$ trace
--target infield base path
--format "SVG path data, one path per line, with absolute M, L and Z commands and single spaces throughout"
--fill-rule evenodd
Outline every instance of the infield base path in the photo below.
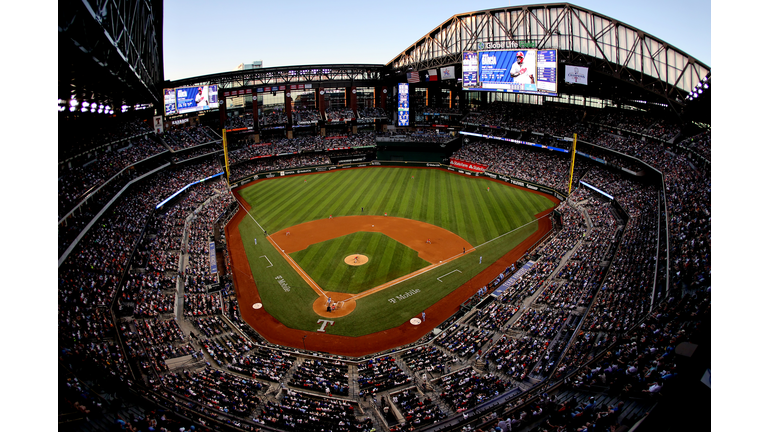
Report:
M 418 256 L 431 264 L 435 264 L 461 253 L 463 247 L 468 251 L 472 248 L 471 244 L 456 234 L 443 228 L 431 224 L 410 219 L 386 216 L 346 216 L 330 219 L 323 219 L 302 223 L 277 232 L 272 237 L 273 241 L 288 254 L 304 249 L 311 245 L 346 235 L 358 232 L 380 232 L 418 252 Z M 284 234 L 290 231 L 290 235 Z
M 505 255 L 469 281 L 426 309 L 426 321 L 420 325 L 414 325 L 408 322 L 394 328 L 358 337 L 343 336 L 289 328 L 270 315 L 264 308 L 254 309 L 251 305 L 261 301 L 257 288 L 254 282 L 238 226 L 246 215 L 242 207 L 226 227 L 227 246 L 233 268 L 232 273 L 241 317 L 264 338 L 271 343 L 293 348 L 324 352 L 352 357 L 359 357 L 395 348 L 418 340 L 459 310 L 461 303 L 476 293 L 478 289 L 493 280 L 510 265 L 518 260 L 552 228 L 549 218 L 543 217 L 553 212 L 554 208 L 535 215 L 539 219 L 537 231 Z M 560 202 L 555 198 L 543 193 L 525 189 L 529 192 L 539 194 L 551 200 L 556 206 Z M 232 190 L 237 199 L 250 211 L 250 207 L 240 196 L 237 190 Z M 281 245 L 285 237 L 290 237 L 291 242 L 296 232 L 293 227 L 290 235 L 279 238 Z M 500 181 L 496 181 L 509 187 L 518 187 Z M 434 244 L 438 238 L 432 238 Z

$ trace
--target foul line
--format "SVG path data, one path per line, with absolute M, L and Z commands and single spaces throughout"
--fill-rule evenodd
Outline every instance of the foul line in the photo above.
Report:
M 269 268 L 274 266 L 273 265 L 266 255 L 262 255 L 264 256 L 259 256 L 265 258 L 269 263 L 270 265 L 265 268 Z
M 233 195 L 240 206 L 248 215 L 259 227 L 262 231 L 262 232 L 266 232 L 265 231 L 263 228 L 250 213 L 240 201 L 241 200 L 238 200 L 236 195 L 233 192 L 232 196 Z
M 454 272 L 456 272 L 463 273 L 459 270 L 457 269 L 453 270 L 453 271 L 443 275 L 442 276 L 437 278 L 438 282 L 439 281 L 442 283 L 441 277 L 442 278 L 453 273 Z
M 328 298 L 323 289 L 307 274 L 304 271 L 290 256 L 281 249 L 277 243 L 273 240 L 271 236 L 267 236 L 268 239 L 278 251 L 300 275 L 310 286 L 319 296 L 323 297 Z
M 453 256 L 445 260 L 438 264 L 433 264 L 427 267 L 376 287 L 370 289 L 346 299 L 345 301 L 356 300 L 375 293 L 428 272 L 445 264 L 465 254 L 461 253 Z M 270 235 L 265 236 L 273 245 L 280 254 L 284 256 L 289 263 L 319 296 L 328 298 L 323 289 L 308 275 L 303 270 L 293 259 L 280 248 Z M 468 252 L 472 252 L 485 245 L 523 228 L 546 217 L 549 217 L 549 214 L 539 217 L 513 230 L 509 231 L 470 249 Z M 238 203 L 254 222 L 264 231 L 263 228 L 243 205 L 240 201 L 236 199 Z M 451 273 L 442 276 L 441 278 Z
M 317 285 L 314 280 L 305 273 L 302 268 L 295 263 L 295 261 L 280 248 L 270 235 L 266 235 L 266 237 L 275 248 L 301 276 L 319 296 L 328 298 L 324 290 Z M 245 213 L 256 223 L 263 232 L 266 232 L 263 228 L 250 213 L 240 201 L 236 197 L 236 200 Z

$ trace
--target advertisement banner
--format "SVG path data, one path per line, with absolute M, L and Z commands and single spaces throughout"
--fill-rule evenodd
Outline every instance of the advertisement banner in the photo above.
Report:
M 471 171 L 480 173 L 485 171 L 488 167 L 484 165 L 451 158 L 450 161 L 450 165 L 455 167 L 460 168 Z
M 164 131 L 163 125 L 162 116 L 154 116 L 153 118 L 154 126 L 154 130 L 156 134 L 160 134 Z
M 588 68 L 584 67 L 566 65 L 565 76 L 565 82 L 570 83 L 576 84 L 587 85 L 588 75 Z
M 216 257 L 215 246 L 215 242 L 209 242 L 209 251 L 210 269 L 210 273 L 213 274 L 217 273 L 217 266 Z

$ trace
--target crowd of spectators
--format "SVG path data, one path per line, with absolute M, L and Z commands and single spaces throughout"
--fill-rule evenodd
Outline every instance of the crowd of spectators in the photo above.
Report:
M 415 348 L 411 348 L 399 356 L 412 371 L 417 374 L 420 372 L 433 373 L 443 373 L 450 368 L 450 364 L 456 362 L 455 358 L 445 353 L 436 347 L 427 345 L 423 345 Z
M 236 150 L 231 151 L 229 155 L 230 160 L 233 165 L 256 158 L 275 157 L 279 155 L 316 152 L 323 152 L 342 148 L 361 147 L 365 146 L 368 147 L 375 146 L 374 133 L 361 133 L 347 136 L 324 137 L 318 136 L 297 137 L 291 139 L 285 138 L 273 142 L 256 144 L 254 143 L 249 143 Z
M 473 141 L 466 144 L 453 154 L 452 158 L 485 165 L 488 171 L 551 187 L 561 191 L 567 191 L 570 177 L 570 159 L 565 155 L 553 154 L 549 152 L 517 146 L 499 142 L 489 142 Z M 575 180 L 580 178 L 586 170 L 586 166 L 577 158 L 573 176 Z
M 491 340 L 493 333 L 487 330 L 473 328 L 469 325 L 456 323 L 450 328 L 443 332 L 436 338 L 434 343 L 442 347 L 451 353 L 461 358 L 465 359 L 480 351 L 481 347 Z
M 165 360 L 194 354 L 195 350 L 188 341 L 184 340 L 185 336 L 174 319 L 165 320 L 151 318 L 149 319 L 137 319 L 122 323 L 120 330 L 126 347 L 126 353 L 130 361 L 136 364 L 144 374 L 153 375 L 170 370 Z
M 366 107 L 358 109 L 358 121 L 362 120 L 373 119 L 378 119 L 387 118 L 386 112 L 382 108 L 376 107 Z
M 358 384 L 360 389 L 374 393 L 410 383 L 413 378 L 407 375 L 397 364 L 395 358 L 390 356 L 383 356 L 358 364 Z
M 317 109 L 313 108 L 303 108 L 299 109 L 295 109 L 292 111 L 293 125 L 302 124 L 316 124 L 322 120 L 321 114 Z
M 298 392 L 288 391 L 278 403 L 267 401 L 262 412 L 256 420 L 260 423 L 278 428 L 282 430 L 288 430 L 314 432 L 329 432 L 333 431 L 346 432 L 358 431 L 362 432 L 371 430 L 373 423 L 369 417 L 362 420 L 357 420 L 355 406 L 348 401 L 332 398 L 326 398 L 307 395 Z
M 349 392 L 348 378 L 349 376 L 347 365 L 337 360 L 333 361 L 318 359 L 307 359 L 297 366 L 288 384 L 299 389 L 323 392 L 327 395 L 348 396 Z
M 492 374 L 478 374 L 471 366 L 443 376 L 434 381 L 442 390 L 439 396 L 453 410 L 458 413 L 465 411 L 472 408 L 505 392 L 511 386 L 508 382 L 501 379 Z
M 190 126 L 188 127 L 168 130 L 159 135 L 160 139 L 169 147 L 173 150 L 177 151 L 182 149 L 189 148 L 215 141 L 220 138 L 207 126 Z
M 271 111 L 273 112 L 265 113 L 259 115 L 259 124 L 260 128 L 267 127 L 284 126 L 287 122 L 287 115 L 282 111 Z
M 82 155 L 105 146 L 115 145 L 122 147 L 124 146 L 116 143 L 132 137 L 136 137 L 148 134 L 153 131 L 148 121 L 139 119 L 127 120 L 118 120 L 116 118 L 114 122 L 106 122 L 99 124 L 91 124 L 86 128 L 79 128 L 73 133 L 67 133 L 60 135 L 59 150 L 59 161 L 80 155 Z
M 277 158 L 259 159 L 253 160 L 230 167 L 230 178 L 236 181 L 249 176 L 263 172 L 277 171 L 308 166 L 315 166 L 330 165 L 332 160 L 325 154 L 303 154 L 302 155 L 275 157 Z
M 349 121 L 355 118 L 355 115 L 352 109 L 348 108 L 326 108 L 325 115 L 327 122 L 344 122 Z
M 245 115 L 228 115 L 226 121 L 226 130 L 248 128 L 252 129 L 254 125 L 253 117 L 250 113 Z
M 711 161 L 711 129 L 684 140 L 679 143 L 682 147 L 689 149 L 708 161 Z
M 285 354 L 280 351 L 267 349 L 262 347 L 259 347 L 250 351 L 246 354 L 237 355 L 231 363 L 227 367 L 229 370 L 255 378 L 276 382 L 280 382 L 296 361 L 296 357 Z
M 551 106 L 541 106 L 495 102 L 488 105 L 485 109 L 468 113 L 462 120 L 462 123 L 473 125 L 484 125 L 519 131 L 527 131 L 532 130 L 543 134 L 547 134 L 558 137 L 567 137 L 572 136 L 573 127 L 583 118 L 584 113 L 576 109 Z
M 432 400 L 430 397 L 419 398 L 413 388 L 390 393 L 390 395 L 393 405 L 399 410 L 405 421 L 390 428 L 390 432 L 399 432 L 410 431 L 438 421 L 446 416 Z
M 96 153 L 93 157 L 86 160 L 77 160 L 81 165 L 71 166 L 71 163 L 60 164 L 58 177 L 59 185 L 58 195 L 59 199 L 59 220 L 76 205 L 97 188 L 107 182 L 124 169 L 131 166 L 140 161 L 163 152 L 165 148 L 146 135 L 141 135 L 119 143 L 122 147 L 110 149 Z
M 222 413 L 236 415 L 243 417 L 249 416 L 261 402 L 259 395 L 263 385 L 256 380 L 248 379 L 226 373 L 211 367 L 207 367 L 198 371 L 169 372 L 159 377 L 153 384 L 154 390 L 159 391 L 165 396 L 182 403 L 195 411 L 206 414 L 215 413 Z
M 630 143 L 631 136 L 611 145 L 660 169 L 665 174 L 665 196 L 657 187 L 639 183 L 601 168 L 577 165 L 576 176 L 614 196 L 614 205 L 581 188 L 557 208 L 563 221 L 561 229 L 532 253 L 532 266 L 497 298 L 487 303 L 465 322 L 452 325 L 430 344 L 398 354 L 414 376 L 443 375 L 432 383 L 452 411 L 461 412 L 510 389 L 509 379 L 524 383 L 531 374 L 543 377 L 552 371 L 570 387 L 582 390 L 613 389 L 623 398 L 653 398 L 678 377 L 673 347 L 682 341 L 705 336 L 701 322 L 709 316 L 710 229 L 710 176 L 687 159 L 688 150 L 707 149 L 710 139 L 707 133 L 685 143 L 680 154 L 652 140 Z M 208 263 L 204 252 L 213 224 L 232 200 L 220 187 L 193 189 L 172 206 L 153 212 L 156 203 L 187 184 L 221 170 L 214 160 L 168 169 L 126 191 L 77 246 L 59 271 L 59 330 L 62 363 L 76 369 L 90 366 L 126 384 L 129 364 L 148 375 L 156 391 L 199 414 L 223 413 L 241 423 L 255 415 L 259 422 L 286 428 L 310 426 L 314 420 L 271 403 L 262 405 L 265 388 L 253 378 L 276 382 L 286 380 L 296 359 L 277 350 L 257 347 L 223 322 L 222 311 L 231 309 L 222 293 L 209 293 L 201 287 L 211 284 L 200 274 Z M 504 145 L 477 142 L 465 146 L 466 157 L 496 163 L 495 171 L 523 179 L 536 174 L 524 161 L 515 166 L 518 157 L 540 170 L 560 166 L 556 155 Z M 398 357 L 382 356 L 359 364 L 360 389 L 384 391 L 411 383 L 414 377 L 397 366 Z M 323 360 L 304 361 L 290 378 L 298 380 L 327 379 L 310 390 L 343 395 L 346 367 Z M 614 408 L 589 407 L 586 403 L 566 405 L 563 411 L 576 420 L 563 423 L 558 411 L 548 411 L 549 427 L 584 427 L 586 421 L 604 428 L 616 422 Z M 658 244 L 660 202 L 667 197 L 670 245 L 670 297 L 661 298 L 663 287 L 653 291 L 654 278 L 665 264 Z M 182 319 L 189 320 L 205 338 L 188 338 L 175 320 L 166 316 L 172 312 L 180 254 L 197 255 L 181 275 L 185 283 Z M 407 420 L 406 429 L 434 418 L 416 415 L 427 405 L 428 397 L 420 400 L 402 390 L 389 394 Z M 166 360 L 184 355 L 214 361 L 204 372 L 168 372 Z M 333 418 L 333 429 L 357 430 L 372 425 L 354 421 L 354 407 L 348 405 L 348 416 Z M 489 373 L 482 375 L 468 368 L 451 373 L 451 366 L 485 357 Z M 515 425 L 542 414 L 550 399 L 510 417 Z M 264 166 L 302 166 L 308 154 L 265 161 Z M 115 325 L 106 308 L 116 296 L 119 307 L 132 318 Z M 246 390 L 210 392 L 205 386 L 208 379 L 235 387 L 250 382 Z M 182 222 L 196 210 L 189 237 L 188 250 L 180 245 Z M 562 189 L 560 174 L 538 174 L 538 184 Z M 282 401 L 297 397 L 321 404 L 333 404 L 334 398 L 306 397 L 289 390 Z M 645 125 L 646 136 L 671 127 L 656 120 Z M 630 119 L 612 117 L 600 124 L 619 127 Z M 566 342 L 580 316 L 584 316 L 570 346 Z M 115 341 L 116 330 L 124 341 L 124 353 Z M 618 206 L 627 217 L 626 221 L 615 220 Z M 117 283 L 125 272 L 127 283 L 120 291 Z M 509 274 L 504 274 L 490 286 L 498 286 Z M 94 410 L 94 403 L 86 403 L 84 410 Z M 602 131 L 597 140 L 610 139 Z M 533 121 L 526 130 L 540 127 Z M 562 115 L 578 117 L 578 111 Z M 245 394 L 255 403 L 248 406 Z M 128 262 L 135 247 L 134 261 Z

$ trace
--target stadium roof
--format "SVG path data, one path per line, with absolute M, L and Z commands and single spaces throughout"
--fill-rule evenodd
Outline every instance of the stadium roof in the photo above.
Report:
M 419 70 L 461 63 L 461 56 L 464 51 L 476 51 L 489 43 L 499 42 L 539 49 L 558 49 L 560 63 L 590 67 L 590 74 L 598 74 L 628 83 L 648 93 L 653 94 L 670 103 L 682 104 L 685 97 L 711 71 L 708 66 L 668 43 L 627 24 L 590 10 L 568 3 L 552 3 L 499 8 L 458 14 L 448 19 L 392 59 L 388 64 L 396 71 Z

